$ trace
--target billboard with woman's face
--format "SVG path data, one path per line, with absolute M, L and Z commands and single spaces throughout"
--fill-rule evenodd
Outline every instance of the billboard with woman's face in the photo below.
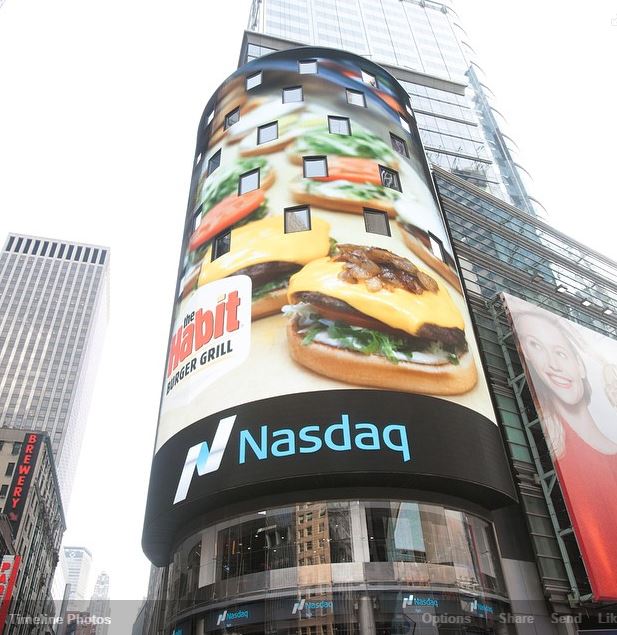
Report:
M 528 382 L 551 454 L 559 482 L 592 589 L 594 600 L 617 600 L 617 342 L 520 299 L 504 294 Z
M 329 488 L 381 479 L 396 486 L 432 487 L 451 494 L 457 489 L 489 507 L 513 495 L 512 483 L 454 256 L 406 93 L 385 70 L 357 56 L 327 49 L 301 48 L 265 56 L 241 68 L 224 83 L 207 106 L 199 130 L 168 353 L 147 512 L 146 535 L 169 520 L 171 530 L 200 513 L 214 512 L 230 502 L 252 504 L 257 494 L 296 496 L 306 488 Z

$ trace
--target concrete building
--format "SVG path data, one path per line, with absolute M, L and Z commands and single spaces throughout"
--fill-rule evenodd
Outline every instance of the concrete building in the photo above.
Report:
M 109 590 L 109 575 L 102 571 L 97 577 L 94 587 L 89 606 L 89 612 L 91 616 L 104 619 L 110 617 L 111 613 L 111 608 Z M 105 623 L 98 623 L 96 626 L 96 635 L 107 635 L 109 628 L 109 624 Z
M 109 252 L 103 247 L 15 234 L 9 234 L 0 255 L 0 427 L 45 431 L 49 436 L 56 464 L 64 507 L 68 506 L 77 461 L 85 428 L 89 401 L 107 317 Z
M 484 190 L 529 213 L 544 217 L 546 212 L 540 202 L 532 196 L 534 186 L 518 155 L 518 148 L 508 132 L 508 124 L 493 102 L 492 91 L 452 2 L 393 0 L 374 2 L 367 0 L 253 0 L 246 36 L 240 59 L 241 64 L 272 51 L 305 44 L 330 47 L 354 52 L 383 66 L 395 76 L 410 95 L 420 134 L 430 162 L 467 180 Z
M 50 620 L 39 633 L 52 633 L 55 612 L 51 596 L 51 584 L 58 561 L 60 545 L 66 527 L 51 445 L 48 435 L 40 432 L 0 428 L 0 504 L 11 533 L 6 536 L 6 543 L 10 540 L 12 553 L 19 555 L 21 559 L 9 611 L 10 632 L 19 635 L 32 632 L 32 619 L 36 617 Z
M 600 596 L 567 501 L 567 481 L 558 481 L 542 420 L 501 294 L 506 292 L 613 341 L 617 333 L 617 264 L 545 224 L 513 151 L 449 4 L 408 0 L 255 0 L 240 54 L 240 66 L 207 104 L 199 128 L 163 397 L 144 531 L 143 548 L 154 564 L 148 603 L 141 613 L 142 632 L 187 635 L 221 632 L 372 635 L 462 633 L 554 635 L 599 628 L 613 618 L 611 596 Z M 366 243 L 405 258 L 435 277 L 455 297 L 464 297 L 473 327 L 465 330 L 478 347 L 478 373 L 486 385 L 500 437 L 493 444 L 491 427 L 482 427 L 479 402 L 446 398 L 438 385 L 424 391 L 380 377 L 387 363 L 369 373 L 360 360 L 385 353 L 374 332 L 405 333 L 394 319 L 405 307 L 369 313 L 358 289 L 368 282 Z M 201 362 L 194 352 L 208 308 L 232 294 L 235 273 L 252 278 L 252 296 L 243 296 L 239 306 L 252 302 L 251 353 L 208 384 L 190 374 Z M 345 434 L 353 414 L 333 419 L 351 411 L 378 436 L 378 421 L 410 421 L 411 453 L 405 470 L 375 437 L 370 447 Z M 251 194 L 257 201 L 247 217 L 221 223 L 225 189 L 229 197 Z M 262 298 L 282 289 L 288 326 L 276 308 L 263 314 Z M 299 261 L 300 254 L 324 241 L 324 219 L 337 246 Z M 435 186 L 442 220 L 431 217 L 421 181 Z M 292 280 L 265 278 L 270 261 L 286 265 Z M 284 235 L 310 231 L 312 237 L 287 253 Z M 327 346 L 339 350 L 339 367 L 354 364 L 348 374 L 330 366 Z M 343 273 L 331 277 L 327 268 L 343 260 Z M 323 434 L 311 449 L 302 444 L 310 434 Z M 305 350 L 320 350 L 319 362 L 307 362 Z M 484 481 L 497 498 L 473 490 Z M 240 330 L 248 317 L 235 315 L 230 323 Z M 603 396 L 606 427 L 614 415 Z M 445 403 L 466 407 L 460 419 Z M 399 369 L 410 358 L 394 351 Z M 617 357 L 605 366 L 609 382 Z M 353 293 L 342 290 L 341 280 L 353 285 Z M 335 425 L 344 436 L 333 442 Z M 294 332 L 305 337 L 294 347 Z M 344 254 L 355 247 L 353 263 Z
M 66 582 L 70 585 L 69 602 L 69 611 L 74 607 L 76 611 L 84 611 L 88 603 L 88 595 L 92 565 L 92 554 L 87 548 L 78 546 L 63 546 L 63 564 L 65 571 L 64 575 Z

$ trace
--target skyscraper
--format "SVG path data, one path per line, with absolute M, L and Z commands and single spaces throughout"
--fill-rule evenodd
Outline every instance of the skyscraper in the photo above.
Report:
M 55 457 L 63 504 L 67 508 L 86 422 L 89 400 L 107 316 L 109 251 L 103 247 L 10 233 L 0 255 L 0 426 L 45 431 L 49 436 Z
M 70 586 L 69 599 L 69 610 L 73 606 L 78 610 L 82 610 L 86 608 L 87 595 L 92 565 L 92 554 L 87 548 L 76 546 L 65 546 L 63 549 L 64 554 L 63 559 L 63 565 L 65 569 L 65 579 Z
M 545 215 L 544 207 L 532 196 L 533 185 L 518 156 L 517 146 L 507 134 L 507 124 L 500 113 L 492 104 L 491 92 L 452 2 L 395 0 L 253 0 L 245 45 L 241 57 L 242 63 L 268 52 L 300 44 L 312 44 L 351 51 L 385 66 L 401 83 L 410 96 L 421 136 L 429 161 L 465 179 L 531 214 Z
M 165 602 L 142 614 L 146 632 L 352 634 L 525 633 L 531 623 L 536 634 L 566 633 L 577 616 L 597 625 L 607 601 L 617 599 L 617 578 L 601 557 L 611 548 L 613 502 L 597 531 L 581 531 L 603 502 L 569 478 L 581 444 L 559 465 L 548 430 L 568 431 L 568 421 L 550 422 L 534 397 L 542 373 L 527 364 L 524 347 L 515 348 L 506 292 L 526 301 L 524 313 L 544 322 L 546 343 L 538 332 L 537 347 L 569 348 L 570 376 L 546 371 L 545 404 L 576 385 L 575 403 L 592 402 L 604 430 L 604 449 L 614 446 L 617 356 L 609 345 L 617 332 L 617 264 L 546 225 L 528 192 L 483 84 L 457 36 L 450 7 L 428 1 L 266 0 L 254 2 L 237 69 L 210 99 L 200 122 L 143 539 L 144 550 L 159 569 L 150 579 Z M 418 314 L 417 299 L 403 293 L 412 289 L 425 301 L 446 290 L 465 317 L 458 323 L 467 338 L 467 350 L 450 346 L 447 364 L 425 377 L 441 352 L 450 307 Z M 414 276 L 418 269 L 430 277 L 423 292 L 413 282 L 397 287 L 397 267 Z M 612 458 L 597 454 L 606 475 L 617 466 Z M 607 344 L 605 356 L 589 354 L 591 341 Z M 475 157 L 466 142 L 475 137 L 486 145 Z M 469 355 L 476 361 L 477 383 L 468 378 Z M 430 328 L 419 333 L 407 320 Z
M 97 577 L 91 598 L 88 610 L 91 617 L 96 619 L 96 635 L 106 635 L 109 629 L 109 625 L 103 622 L 102 618 L 110 618 L 109 574 L 101 572 Z

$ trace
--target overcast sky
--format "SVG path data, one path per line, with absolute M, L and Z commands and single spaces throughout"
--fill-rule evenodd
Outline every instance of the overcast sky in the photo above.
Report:
M 111 310 L 102 359 L 68 519 L 67 544 L 84 545 L 93 552 L 95 572 L 108 570 L 113 599 L 140 599 L 145 593 L 149 566 L 139 545 L 176 273 L 198 121 L 211 92 L 236 68 L 243 29 L 247 20 L 249 0 L 181 0 L 6 0 L 0 15 L 0 240 L 13 231 L 106 245 L 111 248 Z M 503 114 L 554 225 L 614 258 L 617 125 L 616 120 L 617 0 L 588 2 L 459 0 L 459 12 Z

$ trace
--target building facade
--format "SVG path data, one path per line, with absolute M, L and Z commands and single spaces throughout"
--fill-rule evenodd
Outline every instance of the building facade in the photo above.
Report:
M 518 156 L 518 148 L 509 135 L 507 122 L 493 103 L 492 93 L 452 2 L 381 0 L 253 0 L 245 43 L 242 50 L 241 63 L 275 50 L 306 44 L 330 47 L 350 51 L 385 66 L 401 83 L 410 96 L 427 156 L 432 163 L 456 174 L 524 211 L 544 218 L 546 212 L 539 201 L 533 197 L 533 184 Z
M 14 429 L 0 429 L 0 503 L 10 529 L 11 551 L 21 558 L 9 607 L 6 631 L 18 635 L 33 632 L 33 618 L 49 619 L 48 624 L 41 627 L 40 633 L 52 632 L 55 611 L 51 596 L 51 584 L 58 561 L 61 541 L 66 527 L 51 445 L 48 436 L 44 433 Z
M 109 575 L 102 571 L 97 577 L 91 598 L 89 608 L 90 615 L 96 618 L 99 623 L 96 626 L 96 635 L 107 635 L 109 628 L 109 624 L 105 622 L 101 623 L 101 619 L 110 618 L 111 608 L 109 590 Z
M 52 444 L 64 506 L 68 505 L 76 466 L 86 422 L 87 411 L 107 316 L 109 252 L 106 248 L 10 233 L 0 255 L 0 427 L 47 432 Z
M 87 605 L 90 580 L 92 565 L 92 554 L 87 548 L 76 546 L 63 546 L 63 556 L 64 576 L 67 583 L 70 587 L 69 598 L 69 611 L 72 607 L 77 611 L 84 610 Z
M 599 594 L 591 560 L 575 522 L 566 480 L 552 469 L 549 444 L 501 294 L 509 293 L 606 338 L 616 339 L 617 264 L 555 230 L 541 220 L 541 207 L 533 198 L 476 65 L 471 63 L 450 7 L 438 3 L 295 0 L 254 2 L 237 70 L 210 101 L 200 124 L 143 541 L 144 549 L 154 564 L 149 599 L 141 614 L 142 633 L 368 633 L 571 633 L 610 624 L 611 603 Z M 424 389 L 379 378 L 386 364 L 367 373 L 356 356 L 387 355 L 376 323 L 357 314 L 366 304 L 329 277 L 327 258 L 345 262 L 342 281 L 383 293 L 383 283 L 368 282 L 376 264 L 359 245 L 391 251 L 427 272 L 470 312 L 469 351 L 477 340 L 479 383 L 448 398 L 434 384 Z M 402 473 L 391 454 L 389 467 L 359 462 L 347 450 L 386 450 L 385 436 L 366 445 L 345 434 L 354 417 L 331 419 L 330 408 L 347 413 L 351 408 L 376 436 L 380 417 L 412 422 L 410 462 L 428 460 L 431 472 Z M 481 415 L 495 421 L 501 436 L 487 458 L 487 439 L 469 448 L 484 377 L 492 405 Z M 329 224 L 330 249 L 310 255 L 300 239 L 290 251 L 273 234 L 271 217 L 281 216 L 280 234 L 310 233 L 312 246 L 324 241 L 323 220 Z M 246 275 L 252 282 L 251 352 L 241 358 L 244 292 L 223 283 Z M 480 464 L 502 495 L 488 499 L 466 487 L 471 464 Z M 445 402 L 466 407 L 464 441 L 445 428 Z M 341 347 L 354 351 L 355 361 L 342 354 L 335 372 L 325 349 Z M 225 355 L 228 368 L 210 378 L 201 367 Z M 277 330 L 284 321 L 275 294 L 283 288 L 283 314 L 292 320 L 285 337 Z M 429 422 L 440 449 L 426 445 L 421 422 Z M 391 328 L 391 314 L 375 310 L 370 315 Z M 220 336 L 230 339 L 213 347 L 217 304 Z M 360 53 L 362 58 L 341 51 L 297 45 L 309 43 Z M 390 352 L 402 367 L 408 361 L 396 347 Z M 441 461 L 447 455 L 450 469 L 464 461 L 455 477 Z M 295 365 L 282 361 L 286 341 Z M 308 361 L 306 351 L 316 344 L 320 353 Z M 609 384 L 617 359 L 605 365 Z M 186 406 L 202 389 L 209 397 Z M 195 355 L 200 341 L 212 347 Z M 363 218 L 364 237 L 353 222 Z M 335 457 L 322 463 L 321 449 Z M 294 328 L 305 336 L 294 345 Z M 327 424 L 340 425 L 340 439 Z M 441 211 L 432 216 L 431 198 Z M 317 432 L 324 437 L 307 448 Z M 428 394 L 429 412 L 420 405 Z

